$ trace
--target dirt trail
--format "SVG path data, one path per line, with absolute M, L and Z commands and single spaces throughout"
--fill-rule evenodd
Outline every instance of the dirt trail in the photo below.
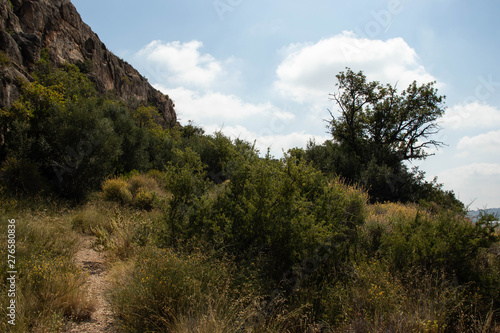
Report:
M 88 287 L 89 298 L 94 301 L 95 306 L 95 310 L 92 314 L 89 320 L 79 323 L 69 322 L 63 331 L 65 333 L 95 333 L 102 332 L 117 333 L 118 331 L 113 326 L 113 319 L 110 307 L 104 296 L 104 292 L 107 286 L 107 269 L 103 255 L 92 249 L 92 244 L 96 237 L 86 236 L 82 240 L 82 244 L 79 251 L 75 254 L 75 261 L 83 270 L 87 272 L 89 276 L 87 281 Z

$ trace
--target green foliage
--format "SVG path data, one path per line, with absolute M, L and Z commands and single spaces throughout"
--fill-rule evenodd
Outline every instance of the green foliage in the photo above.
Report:
M 102 107 L 104 116 L 110 120 L 113 127 L 113 131 L 117 137 L 119 137 L 121 142 L 120 146 L 121 150 L 119 156 L 116 160 L 114 166 L 119 173 L 129 172 L 133 170 L 147 171 L 150 167 L 150 157 L 148 149 L 152 140 L 148 132 L 138 127 L 133 120 L 128 109 L 126 107 L 115 102 L 108 101 L 103 103 Z
M 19 160 L 14 157 L 9 157 L 2 166 L 0 170 L 2 181 L 7 190 L 16 195 L 34 195 L 39 193 L 45 186 L 42 178 L 36 165 L 29 161 L 23 160 Z
M 425 180 L 425 173 L 417 168 L 410 169 L 403 163 L 393 165 L 381 164 L 374 158 L 364 162 L 359 158 L 350 154 L 346 147 L 337 144 L 332 141 L 328 140 L 319 146 L 313 140 L 309 142 L 305 150 L 295 152 L 301 159 L 312 162 L 314 166 L 326 175 L 338 175 L 350 183 L 356 183 L 366 189 L 370 195 L 370 202 L 382 202 L 386 201 L 397 202 L 417 202 L 435 210 L 450 209 L 460 212 L 466 211 L 463 203 L 459 201 L 451 191 L 444 191 L 441 184 L 437 183 L 436 179 L 430 182 Z
M 284 272 L 313 253 L 315 249 L 325 243 L 342 243 L 346 246 L 355 239 L 356 226 L 363 222 L 363 209 L 366 197 L 363 192 L 348 187 L 335 180 L 328 183 L 320 173 L 305 163 L 290 157 L 280 161 L 272 160 L 269 156 L 265 159 L 247 160 L 243 158 L 237 161 L 230 181 L 215 188 L 197 202 L 199 212 L 191 217 L 190 231 L 197 235 L 201 235 L 219 246 L 228 246 L 236 255 L 245 260 L 251 260 L 262 257 L 263 272 L 268 277 L 279 280 Z
M 50 89 L 58 91 L 64 95 L 65 99 L 69 99 L 74 100 L 78 98 L 87 98 L 96 96 L 96 92 L 94 84 L 89 79 L 86 75 L 81 72 L 78 66 L 69 64 L 65 64 L 58 68 L 55 68 L 50 65 L 48 51 L 42 51 L 41 57 L 34 72 L 34 76 L 37 82 Z
M 481 296 L 473 292 L 469 286 L 458 286 L 450 282 L 450 277 L 441 272 L 426 273 L 416 270 L 404 275 L 391 273 L 382 261 L 367 261 L 355 265 L 348 282 L 335 285 L 324 290 L 325 319 L 337 323 L 338 331 L 366 331 L 377 332 L 386 331 L 419 332 L 464 332 L 493 331 L 491 316 L 493 312 L 486 310 L 485 317 L 481 317 Z
M 134 173 L 128 180 L 128 188 L 133 195 L 137 195 L 136 194 L 139 190 L 144 189 L 150 191 L 156 190 L 158 189 L 158 185 L 155 179 L 151 177 L 138 173 Z
M 71 223 L 72 229 L 80 233 L 89 235 L 93 235 L 98 230 L 105 230 L 108 232 L 112 232 L 113 230 L 112 218 L 111 214 L 112 210 L 109 205 L 98 205 L 90 203 L 76 210 L 72 215 L 71 219 Z
M 336 116 L 330 111 L 332 118 L 329 122 L 329 128 L 334 139 L 321 145 L 310 142 L 305 152 L 301 153 L 302 158 L 313 162 L 315 166 L 327 174 L 339 175 L 351 183 L 356 183 L 367 189 L 373 202 L 395 201 L 406 202 L 432 201 L 431 197 L 439 196 L 450 204 L 462 205 L 451 194 L 442 193 L 438 184 L 426 182 L 423 173 L 417 169 L 409 170 L 404 161 L 428 157 L 427 147 L 440 147 L 443 143 L 434 140 L 430 137 L 440 131 L 436 121 L 444 112 L 443 104 L 444 96 L 439 96 L 433 82 L 419 86 L 414 82 L 405 90 L 399 94 L 394 86 L 382 85 L 378 82 L 367 82 L 366 77 L 362 72 L 355 73 L 348 69 L 337 74 L 338 84 L 338 92 L 331 95 L 339 109 L 340 115 Z
M 496 223 L 487 218 L 478 223 L 473 223 L 463 216 L 452 212 L 441 211 L 435 215 L 421 210 L 417 207 L 407 207 L 387 204 L 375 206 L 375 214 L 370 215 L 363 232 L 366 243 L 362 243 L 363 251 L 368 255 L 384 260 L 392 272 L 400 272 L 409 273 L 417 267 L 424 272 L 444 272 L 448 277 L 453 277 L 461 284 L 474 283 L 474 287 L 478 289 L 486 299 L 495 299 L 499 297 L 499 290 L 495 284 L 499 279 L 496 271 L 499 267 L 497 262 L 492 260 L 490 249 L 498 244 L 499 238 L 496 232 Z
M 165 193 L 160 187 L 157 180 L 149 176 L 137 173 L 133 175 L 128 179 L 124 178 L 125 177 L 107 179 L 102 185 L 102 195 L 105 200 L 117 202 L 122 205 L 126 205 L 130 204 L 139 209 L 150 210 L 164 202 L 167 197 Z M 162 173 L 160 177 L 164 177 Z
M 141 209 L 150 210 L 153 208 L 156 201 L 156 197 L 154 192 L 150 192 L 145 190 L 140 190 L 137 194 L 136 193 L 134 205 L 139 208 Z
M 488 248 L 496 239 L 493 231 L 479 224 L 473 224 L 458 216 L 443 212 L 434 218 L 417 213 L 413 220 L 391 224 L 392 232 L 381 239 L 380 253 L 388 258 L 392 264 L 392 268 L 398 270 L 406 270 L 410 267 L 420 267 L 430 270 L 443 269 L 450 274 L 456 273 L 460 281 L 469 281 L 475 278 L 472 274 L 473 270 L 473 262 L 481 248 Z
M 88 74 L 92 72 L 93 70 L 93 60 L 89 58 L 82 61 L 84 62 L 80 61 L 75 65 L 79 68 L 80 72 L 84 74 Z
M 373 156 L 379 161 L 390 165 L 395 162 L 413 159 L 422 159 L 429 155 L 424 150 L 430 146 L 439 146 L 443 144 L 428 138 L 439 130 L 436 121 L 444 112 L 442 104 L 445 96 L 438 96 L 433 82 L 419 86 L 414 82 L 398 96 L 396 89 L 389 85 L 384 86 L 376 82 L 367 82 L 366 77 L 362 72 L 354 73 L 348 68 L 346 72 L 341 72 L 337 75 L 339 92 L 332 95 L 334 100 L 340 108 L 340 117 L 331 116 L 330 127 L 334 139 L 342 145 L 346 145 L 355 154 L 366 160 Z
M 160 117 L 159 111 L 155 107 L 151 106 L 140 106 L 132 112 L 132 117 L 136 123 L 140 128 L 147 128 L 151 130 L 159 130 L 161 127 L 158 122 L 158 118 Z
M 404 160 L 427 157 L 424 147 L 441 144 L 428 138 L 438 129 L 434 121 L 442 114 L 441 101 L 432 83 L 418 87 L 415 83 L 399 95 L 393 87 L 367 82 L 362 73 L 339 73 L 339 93 L 334 96 L 343 114 L 329 122 L 334 139 L 319 145 L 311 141 L 305 149 L 293 149 L 279 161 L 268 154 L 263 158 L 251 143 L 227 138 L 220 132 L 209 135 L 192 123 L 181 128 L 165 129 L 158 125 L 158 112 L 154 107 L 116 101 L 97 94 L 85 73 L 85 64 L 52 68 L 48 50 L 43 50 L 32 82 L 20 84 L 22 96 L 9 110 L 0 110 L 0 132 L 5 142 L 0 146 L 2 207 L 20 207 L 28 195 L 57 193 L 78 200 L 101 187 L 101 192 L 90 194 L 88 203 L 64 213 L 64 224 L 48 230 L 48 219 L 24 217 L 43 226 L 33 233 L 28 225 L 22 225 L 23 244 L 33 244 L 30 254 L 21 248 L 22 255 L 32 261 L 24 264 L 23 290 L 28 290 L 27 308 L 36 315 L 22 313 L 22 331 L 60 329 L 66 315 L 83 318 L 90 315 L 80 289 L 81 277 L 69 261 L 76 247 L 61 235 L 75 237 L 75 231 L 96 237 L 94 246 L 106 252 L 113 269 L 109 299 L 125 331 L 244 331 L 265 332 L 344 331 L 464 331 L 468 329 L 485 332 L 494 327 L 500 298 L 499 234 L 493 216 L 484 215 L 474 224 L 465 217 L 463 204 L 435 181 L 427 182 L 422 171 L 406 167 Z M 391 203 L 368 205 L 367 200 L 413 202 L 407 205 Z M 50 248 L 49 255 L 62 259 L 49 267 L 44 247 Z M 47 295 L 68 292 L 55 303 Z M 10 195 L 23 194 L 23 199 Z
M 198 197 L 205 192 L 207 184 L 203 165 L 198 155 L 189 148 L 183 151 L 174 148 L 175 164 L 171 162 L 167 167 L 164 175 L 165 189 L 172 195 L 165 210 L 165 221 L 169 234 L 165 240 L 166 244 L 176 246 L 178 242 L 178 238 L 182 238 L 185 229 L 190 208 Z
M 124 172 L 149 169 L 152 158 L 158 156 L 158 152 L 164 150 L 158 139 L 168 134 L 156 135 L 146 128 L 142 129 L 136 125 L 128 109 L 116 102 L 96 99 L 96 93 L 92 83 L 88 79 L 76 66 L 66 65 L 60 68 L 53 68 L 48 59 L 48 52 L 43 53 L 35 73 L 38 81 L 23 84 L 21 99 L 15 103 L 11 109 L 0 114 L 0 128 L 5 138 L 5 145 L 0 146 L 0 157 L 3 159 L 9 156 L 33 162 L 38 166 L 40 174 L 61 194 L 75 198 L 81 198 L 99 185 L 105 177 L 116 171 Z M 167 155 L 155 162 L 161 166 L 166 163 Z

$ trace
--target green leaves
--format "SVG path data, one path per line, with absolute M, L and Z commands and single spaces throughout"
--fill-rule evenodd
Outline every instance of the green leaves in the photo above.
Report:
M 312 141 L 303 155 L 305 159 L 313 162 L 315 166 L 328 175 L 338 175 L 350 182 L 359 184 L 368 190 L 372 202 L 396 201 L 405 202 L 417 202 L 441 195 L 445 197 L 449 193 L 443 193 L 437 184 L 427 182 L 423 180 L 422 172 L 408 169 L 404 161 L 423 159 L 430 155 L 427 148 L 443 146 L 443 143 L 432 138 L 440 129 L 436 120 L 444 114 L 444 96 L 438 95 L 435 81 L 418 86 L 415 81 L 399 94 L 396 88 L 388 84 L 383 85 L 376 81 L 368 82 L 362 71 L 355 73 L 348 68 L 345 72 L 340 72 L 337 76 L 338 92 L 330 95 L 338 108 L 340 114 L 336 115 L 330 110 L 331 119 L 327 122 L 333 139 L 318 146 Z M 458 202 L 451 193 L 450 203 L 459 206 Z
M 424 158 L 429 155 L 424 149 L 432 146 L 439 147 L 443 143 L 430 139 L 430 136 L 437 133 L 439 129 L 436 121 L 444 112 L 442 103 L 445 97 L 437 95 L 437 91 L 434 87 L 436 82 L 432 82 L 419 86 L 414 82 L 399 95 L 394 87 L 388 85 L 384 86 L 377 82 L 366 82 L 366 76 L 361 72 L 355 73 L 349 69 L 337 75 L 339 92 L 331 95 L 340 110 L 340 117 L 331 116 L 330 127 L 334 139 L 341 145 L 346 145 L 355 153 L 365 159 L 375 156 L 382 163 L 391 157 L 386 154 L 394 155 L 398 161 Z
M 364 205 L 367 199 L 366 193 L 343 184 L 337 179 L 328 181 L 321 173 L 304 161 L 300 161 L 290 155 L 280 160 L 274 160 L 270 156 L 260 159 L 247 159 L 240 155 L 234 162 L 230 180 L 212 189 L 195 204 L 194 214 L 191 218 L 193 228 L 198 228 L 196 234 L 215 244 L 227 247 L 230 251 L 243 260 L 254 260 L 260 257 L 264 266 L 263 272 L 268 277 L 279 280 L 283 272 L 313 254 L 316 248 L 335 239 L 343 242 L 347 246 L 353 240 L 356 228 L 363 220 Z

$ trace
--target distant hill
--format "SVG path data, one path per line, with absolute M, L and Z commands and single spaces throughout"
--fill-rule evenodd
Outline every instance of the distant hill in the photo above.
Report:
M 487 213 L 491 213 L 497 216 L 498 217 L 500 217 L 500 208 L 490 208 L 488 209 L 471 211 L 467 214 L 474 220 L 476 220 L 479 215 L 481 211 L 486 211 Z

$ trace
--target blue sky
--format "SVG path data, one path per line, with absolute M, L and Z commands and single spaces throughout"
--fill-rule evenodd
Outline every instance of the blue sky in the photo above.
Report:
M 335 92 L 336 74 L 347 66 L 356 71 L 363 70 L 369 79 L 394 84 L 404 90 L 413 79 L 422 84 L 436 79 L 440 94 L 446 95 L 447 114 L 439 121 L 443 128 L 435 138 L 448 144 L 426 160 L 415 162 L 431 179 L 435 177 L 472 209 L 500 207 L 500 70 L 498 62 L 500 51 L 500 26 L 497 17 L 500 12 L 500 1 L 435 0 L 369 0 L 346 2 L 319 0 L 308 2 L 292 0 L 263 1 L 259 0 L 151 0 L 144 2 L 125 0 L 73 0 L 84 21 L 91 26 L 110 50 L 133 65 L 155 86 L 173 99 L 182 125 L 191 120 L 209 134 L 220 128 L 227 135 L 254 141 L 263 153 L 269 146 L 274 156 L 281 157 L 283 151 L 293 147 L 304 147 L 312 137 L 319 143 L 329 138 L 323 119 L 329 118 L 328 109 L 335 111 L 335 106 L 328 98 L 328 94 Z

